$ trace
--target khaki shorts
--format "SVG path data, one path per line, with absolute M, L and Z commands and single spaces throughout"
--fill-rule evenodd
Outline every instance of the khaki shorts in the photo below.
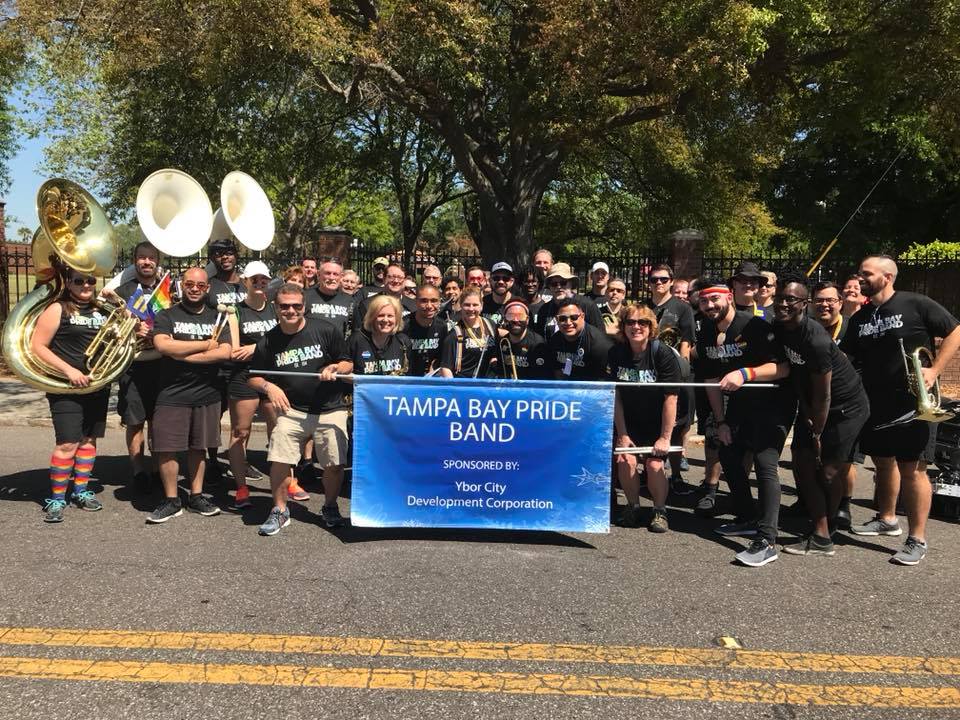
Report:
M 321 467 L 326 467 L 342 465 L 346 462 L 348 445 L 347 430 L 348 411 L 344 409 L 331 411 L 317 415 L 309 414 L 292 408 L 279 416 L 271 437 L 267 461 L 294 465 L 298 463 L 302 455 L 301 448 L 304 441 L 311 437 L 315 440 L 314 451 Z

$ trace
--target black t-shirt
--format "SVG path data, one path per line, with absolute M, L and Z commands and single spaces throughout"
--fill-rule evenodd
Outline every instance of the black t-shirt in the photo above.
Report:
M 63 308 L 59 325 L 50 343 L 49 347 L 52 352 L 72 367 L 85 373 L 88 371 L 85 354 L 87 348 L 109 316 L 110 315 L 91 304 L 85 307 L 79 308 L 77 313 L 69 313 Z
M 597 293 L 593 288 L 586 294 L 586 297 L 594 302 L 598 306 L 606 302 L 607 297 L 605 291 Z
M 261 310 L 256 310 L 249 306 L 244 299 L 237 307 L 240 345 L 255 345 L 266 333 L 278 324 L 273 304 L 267 302 Z
M 407 317 L 403 332 L 410 339 L 411 347 L 409 376 L 423 376 L 432 369 L 438 369 L 442 343 L 448 332 L 447 321 L 436 315 L 427 327 L 421 325 L 414 314 Z
M 765 306 L 766 307 L 755 305 L 741 305 L 737 304 L 736 308 L 738 312 L 746 312 L 754 316 L 759 317 L 770 323 L 774 321 L 773 305 Z
M 155 277 L 153 285 L 142 285 L 136 278 L 120 284 L 114 291 L 119 297 L 125 300 L 129 300 L 138 288 L 142 288 L 144 295 L 149 295 L 156 287 L 159 281 L 160 277 Z
M 451 371 L 455 377 L 466 378 L 485 378 L 489 376 L 490 363 L 496 356 L 496 332 L 487 319 L 482 318 L 484 336 L 480 338 L 480 328 L 467 332 L 459 323 L 448 333 L 441 344 L 440 366 Z
M 318 286 L 305 292 L 305 312 L 307 316 L 326 320 L 336 327 L 340 333 L 346 337 L 350 328 L 351 318 L 355 302 L 354 298 L 340 291 L 332 295 L 328 295 L 320 291 Z
M 934 337 L 947 337 L 959 323 L 951 313 L 927 296 L 908 292 L 896 292 L 879 307 L 869 303 L 851 317 L 849 327 L 839 348 L 847 353 L 861 374 L 863 384 L 871 400 L 872 416 L 881 421 L 892 419 L 916 408 L 916 400 L 909 392 L 900 341 L 908 353 L 922 346 L 932 350 Z
M 811 376 L 832 372 L 830 390 L 832 407 L 843 407 L 861 399 L 863 390 L 859 377 L 847 357 L 838 347 L 826 330 L 815 320 L 803 317 L 796 329 L 789 329 L 777 321 L 773 326 L 776 339 L 782 344 L 791 368 L 791 379 L 809 405 L 811 398 Z
M 839 345 L 842 341 L 849 327 L 849 318 L 845 316 L 841 315 L 839 319 L 839 328 L 835 325 L 830 328 L 821 325 L 831 338 L 835 344 Z M 832 335 L 836 331 L 836 336 Z
M 372 296 L 361 299 L 355 297 L 350 299 L 354 304 L 350 329 L 360 331 L 363 327 L 363 321 L 369 305 L 369 300 Z M 416 311 L 416 301 L 402 295 L 399 299 L 402 311 L 402 316 L 399 324 L 402 326 L 407 317 Z
M 647 305 L 654 313 L 657 319 L 660 334 L 667 328 L 675 328 L 679 334 L 680 339 L 693 345 L 696 341 L 696 326 L 692 309 L 689 304 L 671 295 L 664 303 L 657 305 L 648 300 Z
M 662 342 L 649 342 L 647 349 L 638 356 L 634 355 L 628 344 L 618 342 L 611 347 L 608 356 L 608 376 L 612 381 L 634 383 L 639 386 L 621 386 L 617 388 L 623 410 L 628 434 L 636 441 L 654 434 L 659 436 L 661 427 L 663 401 L 669 395 L 678 395 L 679 387 L 664 387 L 642 388 L 642 384 L 654 383 L 681 382 L 682 379 L 677 354 Z
M 216 308 L 218 304 L 229 306 L 237 306 L 240 302 L 244 300 L 247 294 L 246 290 L 242 283 L 233 283 L 225 282 L 214 277 L 209 279 L 209 287 L 207 295 L 207 303 L 211 308 Z
M 556 320 L 558 301 L 552 299 L 542 306 L 537 313 L 534 330 L 548 340 L 559 330 Z M 604 323 L 601 315 L 595 303 L 590 299 L 580 295 L 574 295 L 573 300 L 584 313 L 586 323 L 602 331 L 604 330 Z M 569 303 L 570 299 L 559 300 L 561 308 L 564 303 Z
M 529 317 L 530 327 L 533 328 L 537 327 L 539 314 L 546 302 L 541 296 L 541 299 L 529 304 Z
M 345 338 L 327 321 L 315 318 L 305 318 L 305 324 L 302 329 L 291 335 L 284 333 L 279 325 L 270 330 L 257 344 L 250 366 L 251 370 L 277 370 L 317 374 L 328 365 L 349 359 Z M 303 412 L 314 414 L 324 413 L 344 407 L 345 384 L 339 381 L 327 382 L 306 375 L 302 376 L 264 376 L 269 382 L 283 389 L 292 407 Z
M 388 336 L 387 342 L 383 348 L 377 348 L 370 334 L 362 330 L 351 334 L 348 343 L 348 353 L 353 362 L 353 374 L 372 375 L 386 375 L 401 376 L 409 374 L 410 340 L 404 334 L 399 333 Z
M 503 303 L 496 301 L 492 293 L 483 297 L 482 309 L 481 314 L 492 322 L 495 327 L 501 325 L 503 317 L 503 305 L 513 297 L 509 293 Z
M 590 325 L 584 325 L 583 331 L 572 341 L 568 341 L 562 333 L 557 332 L 547 340 L 549 355 L 549 366 L 555 378 L 575 380 L 605 380 L 609 350 L 613 342 L 603 330 Z M 569 373 L 565 372 L 569 368 Z
M 158 363 L 160 391 L 157 400 L 157 405 L 188 407 L 200 407 L 220 402 L 219 363 L 191 363 L 164 355 Z M 181 302 L 157 314 L 154 325 L 155 336 L 166 335 L 175 340 L 188 341 L 207 340 L 211 339 L 220 314 L 216 309 L 203 304 L 199 313 L 190 312 Z M 230 325 L 224 325 L 218 339 L 220 343 L 231 343 Z
M 723 342 L 717 346 L 717 328 L 715 322 L 708 318 L 703 318 L 697 344 L 698 359 L 698 370 L 704 379 L 720 378 L 732 371 L 748 367 L 755 367 L 771 362 L 781 363 L 786 360 L 783 348 L 775 339 L 772 326 L 761 318 L 746 311 L 737 311 L 725 334 Z M 795 406 L 793 393 L 788 384 L 780 380 L 776 389 L 741 389 L 731 394 L 726 415 L 738 422 L 749 420 L 759 423 L 776 420 L 783 424 L 790 424 Z
M 384 287 L 371 284 L 362 286 L 355 294 L 355 297 L 358 302 L 367 299 L 384 291 Z
M 508 335 L 515 365 L 518 379 L 552 379 L 548 357 L 547 344 L 543 337 L 533 331 L 528 329 L 519 342 L 512 342 L 512 336 Z M 500 351 L 499 356 L 499 373 L 505 377 L 512 378 L 512 374 L 509 368 L 508 358 L 501 347 L 497 347 Z

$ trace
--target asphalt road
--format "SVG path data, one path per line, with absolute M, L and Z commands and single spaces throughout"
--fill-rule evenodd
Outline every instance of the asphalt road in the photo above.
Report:
M 614 527 L 609 535 L 346 529 L 332 533 L 318 525 L 319 496 L 294 507 L 294 523 L 275 538 L 260 538 L 255 530 L 271 505 L 263 482 L 249 511 L 206 518 L 187 514 L 160 527 L 143 523 L 156 500 L 131 493 L 120 431 L 109 431 L 95 469 L 102 513 L 68 510 L 65 523 L 53 526 L 40 522 L 53 432 L 41 427 L 0 427 L 0 523 L 5 527 L 0 595 L 0 718 L 205 718 L 314 717 L 577 718 L 581 717 L 844 718 L 957 717 L 960 712 L 959 524 L 938 518 L 929 525 L 929 557 L 917 568 L 901 568 L 887 562 L 902 538 L 847 538 L 833 558 L 782 557 L 761 570 L 739 567 L 731 559 L 743 543 L 721 539 L 691 514 L 686 497 L 670 513 L 672 532 L 662 536 Z M 869 472 L 861 471 L 855 521 L 867 519 L 872 486 Z M 744 650 L 720 650 L 721 637 L 734 638 Z M 697 465 L 687 477 L 699 481 Z

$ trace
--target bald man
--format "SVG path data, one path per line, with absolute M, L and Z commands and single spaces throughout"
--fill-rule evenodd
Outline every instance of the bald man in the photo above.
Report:
M 902 549 L 891 557 L 892 562 L 903 565 L 917 565 L 926 554 L 926 524 L 932 500 L 932 489 L 926 471 L 927 462 L 933 459 L 935 434 L 933 424 L 925 421 L 898 422 L 917 407 L 917 398 L 910 392 L 904 366 L 903 351 L 909 353 L 922 346 L 932 350 L 938 337 L 944 339 L 932 367 L 923 369 L 923 381 L 929 389 L 960 347 L 960 323 L 943 307 L 924 295 L 896 291 L 894 287 L 898 270 L 895 262 L 887 256 L 875 255 L 863 259 L 859 271 L 861 287 L 870 302 L 850 319 L 850 325 L 840 345 L 859 369 L 871 406 L 871 413 L 860 439 L 861 451 L 872 456 L 876 467 L 878 513 L 871 521 L 851 528 L 854 534 L 872 536 L 899 536 L 902 532 L 896 513 L 896 500 L 901 491 L 908 522 L 908 536 Z

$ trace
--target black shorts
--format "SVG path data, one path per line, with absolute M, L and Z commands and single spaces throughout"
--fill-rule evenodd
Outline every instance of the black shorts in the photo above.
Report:
M 782 452 L 790 425 L 781 418 L 771 417 L 767 419 L 750 417 L 746 419 L 728 418 L 730 428 L 734 443 L 753 451 L 758 452 L 775 447 L 778 452 Z
M 248 368 L 237 368 L 231 374 L 227 386 L 227 394 L 229 399 L 260 399 L 259 393 L 248 386 L 247 383 L 249 376 Z
M 134 362 L 126 372 L 119 378 L 119 387 L 117 409 L 122 424 L 126 426 L 140 425 L 152 418 L 160 388 L 159 383 L 159 364 L 156 360 L 155 361 Z
M 821 461 L 826 464 L 839 464 L 853 462 L 856 456 L 857 441 L 869 413 L 868 405 L 864 402 L 863 404 L 855 404 L 840 408 L 831 408 L 821 436 Z M 801 414 L 795 423 L 791 450 L 810 449 L 813 441 L 809 426 L 805 418 Z
M 105 435 L 107 410 L 109 399 L 110 389 L 107 387 L 94 393 L 65 395 L 57 394 L 47 394 L 57 444 L 76 443 L 87 437 L 101 438 Z
M 898 461 L 911 461 L 922 460 L 929 463 L 935 459 L 936 423 L 917 421 L 881 429 L 872 428 L 875 419 L 870 418 L 860 436 L 859 448 L 862 453 L 875 457 L 893 457 Z
M 181 452 L 189 450 L 204 450 L 208 448 L 220 446 L 220 418 L 221 414 L 219 401 L 209 405 L 198 407 L 189 407 L 158 405 L 155 411 L 154 420 L 149 427 L 150 448 L 152 452 Z

